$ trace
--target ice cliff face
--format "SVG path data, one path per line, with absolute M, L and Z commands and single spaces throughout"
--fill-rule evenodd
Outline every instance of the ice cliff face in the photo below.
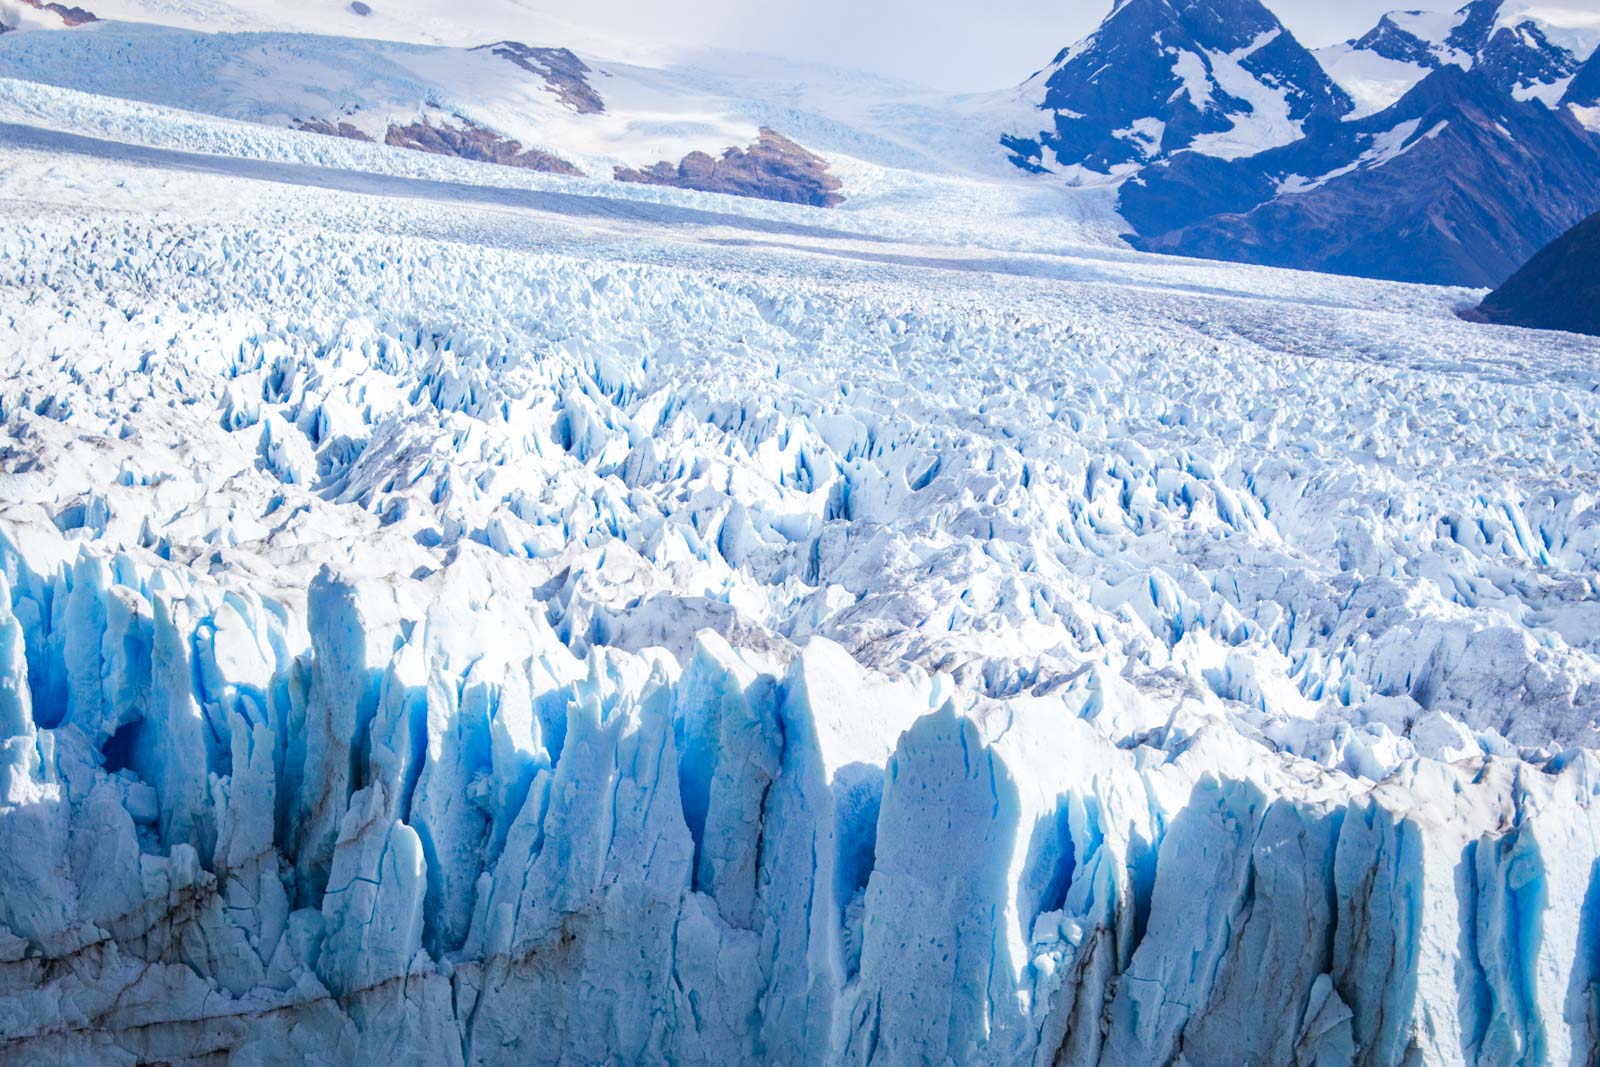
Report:
M 0 419 L 0 1063 L 963 1063 L 1262 1065 L 1585 1064 L 1600 1026 L 1600 763 L 1593 751 L 1600 684 L 1600 513 L 1595 510 L 1600 373 L 1593 348 L 1464 325 L 1437 294 L 1346 281 L 1306 301 L 1301 276 L 1122 257 L 980 259 L 791 232 L 702 229 L 587 221 L 252 185 L 243 217 L 235 180 L 72 159 L 74 208 L 47 206 L 63 158 L 8 149 L 35 207 L 8 200 L 0 236 Z
M 1122 749 L 1051 700 L 1020 698 L 963 717 L 936 687 L 883 683 L 821 639 L 776 672 L 706 632 L 682 668 L 668 656 L 595 652 L 578 664 L 541 618 L 507 610 L 500 596 L 444 591 L 409 620 L 390 589 L 319 576 L 306 603 L 310 650 L 289 658 L 284 616 L 251 598 L 118 584 L 116 571 L 92 560 L 73 567 L 56 660 L 45 659 L 41 697 L 62 672 L 67 718 L 47 729 L 27 687 L 30 630 L 13 611 L 0 631 L 5 651 L 5 1020 L 10 1062 L 184 1062 L 224 1051 L 243 1062 L 537 1062 L 1572 1063 L 1593 1045 L 1595 911 L 1591 886 L 1600 767 L 1588 752 L 1538 772 L 1509 761 L 1411 765 L 1376 790 L 1261 760 L 1220 730 L 1204 729 L 1171 752 Z M 466 563 L 451 575 L 457 589 L 488 576 Z M 39 601 L 9 590 L 23 614 Z

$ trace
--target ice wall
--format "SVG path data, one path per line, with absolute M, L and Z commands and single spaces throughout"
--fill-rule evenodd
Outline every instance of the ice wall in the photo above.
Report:
M 1172 751 L 1118 748 L 1055 697 L 962 703 L 931 680 L 885 681 L 821 638 L 780 664 L 702 632 L 685 666 L 665 653 L 569 652 L 536 608 L 490 592 L 493 560 L 469 561 L 407 589 L 320 573 L 299 620 L 251 596 L 174 586 L 128 562 L 85 554 L 47 576 L 8 540 L 0 550 L 0 724 L 5 732 L 0 821 L 0 1016 L 7 1062 L 133 1063 L 226 1054 L 241 1062 L 594 1063 L 1581 1064 L 1595 1043 L 1600 760 L 1586 751 L 1538 770 L 1508 759 L 1409 764 L 1376 788 L 1268 759 L 1228 730 L 1206 730 Z

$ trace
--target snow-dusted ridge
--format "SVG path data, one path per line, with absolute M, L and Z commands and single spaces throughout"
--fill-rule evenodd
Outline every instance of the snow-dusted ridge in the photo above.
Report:
M 1432 70 L 1446 65 L 1480 70 L 1519 100 L 1536 99 L 1554 110 L 1577 69 L 1600 47 L 1600 14 L 1576 0 L 1472 0 L 1457 10 L 1394 11 L 1382 17 L 1376 27 L 1361 38 L 1319 49 L 1317 60 L 1357 103 L 1352 119 L 1375 113 L 1397 102 Z
M 11 81 L 0 88 L 0 534 L 0 1063 L 552 1063 L 1575 1064 L 1595 1048 L 1599 983 L 1600 353 L 1593 342 L 1460 323 L 1468 293 L 1151 257 L 924 210 L 912 185 L 830 212 L 526 175 Z

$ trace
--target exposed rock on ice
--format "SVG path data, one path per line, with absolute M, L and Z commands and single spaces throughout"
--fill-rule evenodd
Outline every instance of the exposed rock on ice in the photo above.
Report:
M 641 169 L 616 167 L 615 178 L 621 181 L 725 193 L 821 207 L 833 207 L 842 202 L 840 179 L 828 173 L 828 163 L 775 131 L 764 127 L 755 143 L 746 148 L 728 147 L 719 159 L 697 150 L 675 164 L 663 161 Z

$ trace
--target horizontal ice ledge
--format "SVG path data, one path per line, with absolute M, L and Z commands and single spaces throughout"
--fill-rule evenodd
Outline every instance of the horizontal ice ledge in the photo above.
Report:
M 1598 1039 L 1600 761 L 1586 750 L 1537 768 L 1514 760 L 1410 761 L 1377 785 L 1272 751 L 1223 724 L 1149 745 L 1115 744 L 1082 715 L 1138 696 L 1098 673 L 1046 695 L 990 701 L 911 666 L 896 680 L 862 669 L 840 646 L 815 638 L 797 652 L 740 649 L 705 631 L 682 662 L 665 650 L 570 652 L 534 602 L 495 593 L 502 557 L 471 543 L 429 578 L 376 580 L 323 567 L 301 609 L 90 550 L 59 558 L 7 529 L 0 561 L 0 1060 L 120 1064 L 229 1055 L 235 1063 L 976 1063 L 1232 1065 L 1581 1064 Z

